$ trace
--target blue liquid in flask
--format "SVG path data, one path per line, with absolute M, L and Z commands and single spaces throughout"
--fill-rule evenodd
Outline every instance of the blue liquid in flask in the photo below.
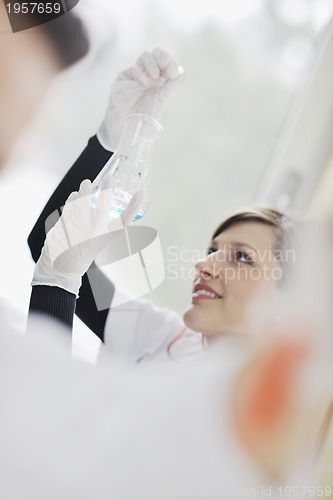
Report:
M 124 212 L 124 207 L 120 205 L 122 204 L 116 205 L 117 204 L 112 204 L 109 209 L 110 219 L 113 220 L 120 216 Z M 95 208 L 97 203 L 98 191 L 97 193 L 93 193 L 91 196 L 91 204 L 93 208 Z M 139 213 L 134 217 L 133 222 L 136 221 L 140 220 L 143 216 L 143 215 Z M 124 201 L 127 206 L 127 202 L 126 200 L 131 197 L 127 195 L 125 200 Z

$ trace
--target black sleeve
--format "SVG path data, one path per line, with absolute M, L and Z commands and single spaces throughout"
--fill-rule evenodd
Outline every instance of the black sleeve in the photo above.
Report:
M 76 299 L 75 295 L 61 288 L 50 286 L 39 285 L 34 287 L 33 285 L 30 299 L 29 312 L 29 316 L 37 314 L 37 315 L 59 321 L 70 330 L 72 330 Z
M 47 203 L 32 230 L 28 238 L 28 242 L 34 262 L 38 260 L 43 246 L 46 235 L 45 223 L 47 218 L 62 207 L 71 192 L 78 189 L 82 180 L 86 179 L 94 180 L 94 179 L 112 155 L 112 153 L 104 149 L 100 144 L 96 136 L 90 139 L 86 148 L 65 176 L 56 189 Z M 90 283 L 86 274 L 82 278 L 82 285 L 79 292 L 79 297 L 76 302 L 76 308 L 75 313 L 102 341 L 104 337 L 104 329 L 109 309 L 105 309 L 100 311 L 97 309 L 94 297 Z M 96 268 L 94 274 L 94 280 L 98 287 L 103 289 L 103 294 L 108 300 L 110 305 L 114 292 L 114 287 L 111 281 L 110 282 L 100 270 Z M 32 288 L 45 288 L 37 286 Z M 41 293 L 40 290 L 33 293 Z

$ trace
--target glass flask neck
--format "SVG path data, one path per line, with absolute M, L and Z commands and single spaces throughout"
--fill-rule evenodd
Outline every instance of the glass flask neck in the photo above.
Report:
M 159 138 L 163 132 L 163 128 L 157 120 L 148 115 L 140 113 L 136 113 L 128 116 L 126 120 L 125 127 L 119 144 L 115 153 L 128 156 L 134 152 L 132 151 L 139 148 L 152 146 L 155 140 Z

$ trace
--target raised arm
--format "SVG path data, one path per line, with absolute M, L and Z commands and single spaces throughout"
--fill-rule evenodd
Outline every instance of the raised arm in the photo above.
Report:
M 47 203 L 31 232 L 28 238 L 28 243 L 35 263 L 39 259 L 44 243 L 46 235 L 46 221 L 50 215 L 56 212 L 60 215 L 59 209 L 64 205 L 66 200 L 72 191 L 78 190 L 81 182 L 86 178 L 92 181 L 101 170 L 112 154 L 101 146 L 96 136 L 90 139 L 86 148 L 62 180 Z M 49 302 L 53 300 L 62 301 L 64 308 L 69 308 L 66 314 L 66 318 L 71 318 L 70 327 L 72 321 L 74 309 L 76 314 L 97 336 L 103 340 L 105 324 L 109 310 L 101 310 L 97 309 L 87 274 L 83 274 L 79 297 L 76 301 L 76 310 L 74 301 L 62 291 L 58 292 L 49 290 L 45 293 L 41 293 L 41 290 L 33 290 L 31 300 L 30 311 L 43 311 L 47 314 Z M 114 292 L 114 287 L 111 281 L 107 279 L 102 272 L 96 269 L 96 278 L 110 300 L 110 305 Z M 62 318 L 65 311 L 59 309 L 59 313 Z

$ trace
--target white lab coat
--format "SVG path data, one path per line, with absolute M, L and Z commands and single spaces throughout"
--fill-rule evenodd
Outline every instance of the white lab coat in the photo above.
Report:
M 104 333 L 105 347 L 111 360 L 119 360 L 131 363 L 139 363 L 143 365 L 151 365 L 160 366 L 166 364 L 190 360 L 203 355 L 205 351 L 203 335 L 186 328 L 180 315 L 172 310 L 154 305 L 151 301 L 143 299 L 134 299 L 128 295 L 128 300 L 125 304 L 112 307 L 109 312 Z M 179 339 L 173 343 L 169 351 L 167 346 L 180 335 Z M 116 289 L 116 294 L 127 295 L 122 290 Z

